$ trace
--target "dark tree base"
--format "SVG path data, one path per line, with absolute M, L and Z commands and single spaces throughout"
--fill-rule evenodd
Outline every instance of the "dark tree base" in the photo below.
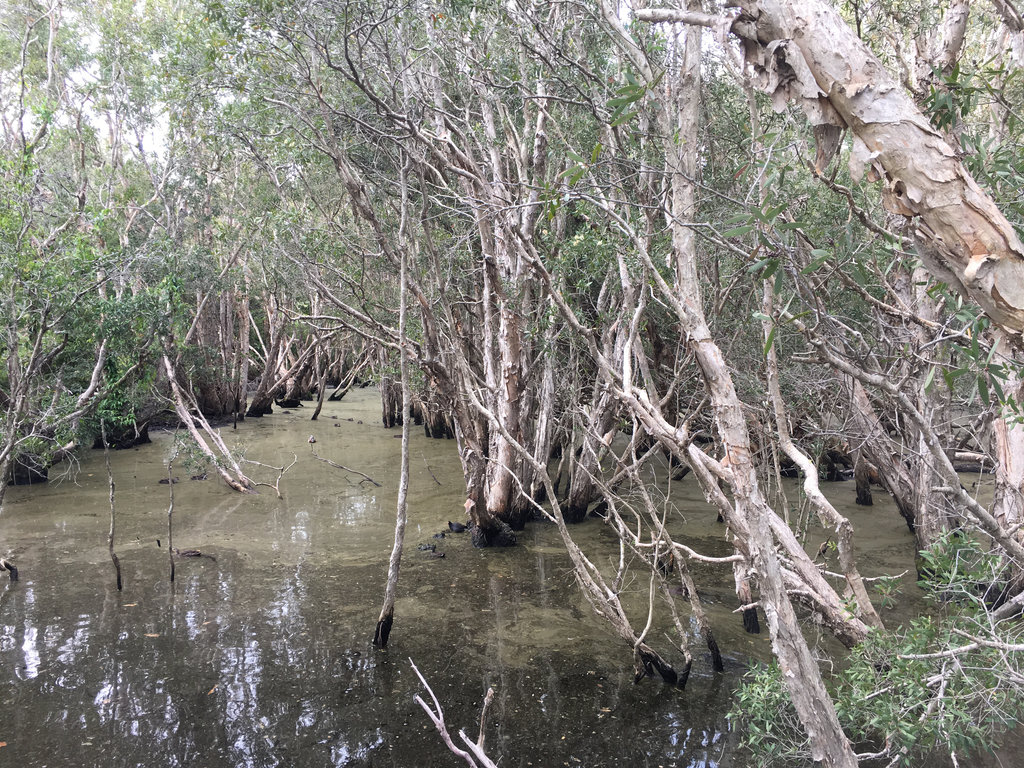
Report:
M 379 648 L 386 648 L 391 630 L 393 625 L 393 613 L 387 613 L 385 617 L 379 620 L 376 626 L 373 641 L 373 645 Z
M 141 425 L 130 425 L 123 427 L 107 427 L 107 442 L 109 447 L 118 450 L 125 450 L 140 445 L 152 443 L 149 434 L 149 423 Z M 98 436 L 93 443 L 93 449 L 100 450 L 104 448 L 102 437 Z
M 750 634 L 760 634 L 760 626 L 756 608 L 748 608 L 743 611 L 743 625 L 746 632 Z
M 656 672 L 666 684 L 679 685 L 680 678 L 679 674 L 653 650 L 642 645 L 637 650 L 637 658 L 638 662 L 634 682 L 638 682 L 647 676 Z M 690 664 L 687 665 L 682 683 L 684 687 L 689 674 Z
M 470 530 L 473 546 L 477 548 L 498 547 L 507 547 L 514 546 L 517 542 L 516 535 L 508 524 L 498 521 L 494 529 L 486 530 L 478 526 L 472 526 Z
M 588 503 L 579 504 L 570 502 L 563 506 L 563 518 L 567 524 L 576 524 L 581 522 L 586 519 L 589 505 Z
M 44 483 L 48 483 L 48 468 L 32 464 L 24 463 L 20 460 L 15 460 L 9 485 L 21 486 Z
M 706 642 L 712 658 L 712 667 L 717 672 L 722 672 L 724 669 L 724 665 L 721 653 L 718 645 L 712 633 L 708 630 L 706 637 Z

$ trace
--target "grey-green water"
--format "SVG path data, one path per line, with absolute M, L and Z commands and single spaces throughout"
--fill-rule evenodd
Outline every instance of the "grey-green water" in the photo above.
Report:
M 236 495 L 214 478 L 195 482 L 179 457 L 175 466 L 174 544 L 216 557 L 178 559 L 175 584 L 169 583 L 166 538 L 169 486 L 159 485 L 175 442 L 169 433 L 157 434 L 152 445 L 111 454 L 117 490 L 118 546 L 126 587 L 117 593 L 107 549 L 108 487 L 102 452 L 91 451 L 65 480 L 44 487 L 11 488 L 0 526 L 0 540 L 21 570 L 23 580 L 0 591 L 0 765 L 41 766 L 459 766 L 412 697 L 421 690 L 408 662 L 412 657 L 433 686 L 452 728 L 475 734 L 480 703 L 488 685 L 497 691 L 488 726 L 488 750 L 501 766 L 741 766 L 724 714 L 744 665 L 767 654 L 767 639 L 742 633 L 729 570 L 699 566 L 695 573 L 728 664 L 725 674 L 715 674 L 697 639 L 694 669 L 685 692 L 648 680 L 634 685 L 630 655 L 582 599 L 553 526 L 532 523 L 512 550 L 474 550 L 466 536 L 432 537 L 464 516 L 462 478 L 454 442 L 428 440 L 414 429 L 411 453 L 410 521 L 391 646 L 384 652 L 371 647 L 393 532 L 400 440 L 380 426 L 376 394 L 366 389 L 328 407 L 316 423 L 307 407 L 223 430 L 252 459 L 279 466 L 300 459 L 281 481 L 282 501 L 266 486 L 255 496 Z M 887 502 L 866 511 L 852 506 L 852 488 L 844 488 L 839 500 L 858 528 L 867 573 L 898 572 L 912 566 L 913 540 Z M 686 511 L 688 541 L 705 550 L 726 553 L 720 526 L 696 489 L 686 481 L 672 485 L 673 501 Z M 590 555 L 607 563 L 619 555 L 609 530 L 593 520 L 572 529 Z M 320 455 L 376 478 L 380 488 L 317 461 L 310 454 L 310 434 Z M 625 584 L 635 598 L 635 622 L 643 627 L 647 582 Z M 415 547 L 433 542 L 446 558 L 432 560 Z M 271 482 L 276 473 L 252 466 L 254 477 Z M 659 627 L 651 642 L 668 651 Z

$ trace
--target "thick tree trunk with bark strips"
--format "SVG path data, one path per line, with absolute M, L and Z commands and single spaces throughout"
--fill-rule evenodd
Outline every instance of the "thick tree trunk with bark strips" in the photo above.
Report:
M 867 166 L 870 180 L 883 180 L 883 201 L 889 211 L 914 219 L 919 253 L 931 273 L 978 303 L 995 323 L 1016 337 L 1024 331 L 1024 250 L 1012 226 L 960 162 L 956 152 L 930 123 L 899 84 L 831 6 L 819 0 L 766 0 L 743 3 L 743 12 L 733 21 L 686 11 L 647 9 L 637 11 L 637 19 L 648 21 L 676 21 L 714 27 L 726 26 L 743 41 L 747 60 L 761 76 L 761 86 L 780 108 L 790 101 L 798 103 L 814 126 L 821 148 L 832 147 L 819 155 L 818 170 L 822 172 L 839 144 L 840 131 L 848 128 L 855 136 L 851 163 L 857 179 Z
M 381 397 L 382 419 L 383 426 L 388 429 L 403 425 L 403 409 L 401 383 L 391 376 L 385 375 L 381 377 L 379 388 Z
M 854 476 L 856 496 L 855 502 L 859 505 L 866 506 L 873 506 L 873 499 L 871 489 L 871 475 L 872 471 L 870 466 L 866 459 L 858 453 L 855 462 Z

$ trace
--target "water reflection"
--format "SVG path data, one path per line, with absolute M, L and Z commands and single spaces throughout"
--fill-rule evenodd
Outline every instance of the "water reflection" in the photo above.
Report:
M 0 595 L 0 731 L 3 765 L 221 766 L 458 766 L 412 698 L 420 688 L 407 663 L 411 655 L 431 682 L 453 727 L 475 732 L 480 703 L 488 685 L 496 689 L 488 740 L 492 755 L 505 766 L 719 766 L 728 749 L 723 713 L 742 658 L 762 652 L 764 640 L 744 636 L 728 602 L 716 613 L 722 650 L 733 653 L 730 675 L 714 675 L 700 652 L 685 693 L 648 681 L 634 686 L 629 656 L 581 598 L 552 527 L 531 525 L 513 551 L 478 552 L 464 535 L 433 539 L 461 509 L 461 473 L 453 444 L 417 440 L 441 486 L 422 467 L 413 478 L 409 535 L 391 649 L 381 653 L 370 646 L 390 548 L 398 441 L 370 423 L 377 404 L 356 399 L 332 407 L 353 410 L 367 425 L 344 424 L 338 443 L 317 437 L 325 456 L 373 475 L 384 487 L 352 486 L 338 472 L 311 461 L 302 462 L 283 480 L 284 502 L 267 493 L 241 499 L 211 482 L 176 485 L 176 546 L 198 548 L 214 557 L 179 559 L 173 588 L 167 581 L 167 550 L 155 541 L 165 536 L 167 497 L 158 485 L 166 444 L 113 455 L 115 475 L 119 476 L 119 549 L 127 588 L 116 593 L 106 549 L 106 484 L 100 456 L 85 457 L 80 488 L 67 484 L 35 498 L 19 489 L 2 522 L 5 538 L 16 542 L 23 580 Z M 310 428 L 300 413 L 244 425 L 250 456 L 274 465 L 304 444 Z M 578 528 L 582 541 L 596 551 L 609 534 L 597 524 Z M 447 554 L 444 560 L 428 559 L 414 547 L 428 541 Z

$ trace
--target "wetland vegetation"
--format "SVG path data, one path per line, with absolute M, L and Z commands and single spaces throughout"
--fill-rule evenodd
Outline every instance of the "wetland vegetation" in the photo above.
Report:
M 997 744 L 1015 737 L 1024 678 L 1024 419 L 1022 415 L 1021 75 L 1024 23 L 1014 3 L 787 0 L 676 4 L 365 0 L 17 0 L 0 8 L 0 681 L 0 757 L 31 766 L 85 762 L 227 765 L 823 765 L 831 767 L 1001 764 Z

